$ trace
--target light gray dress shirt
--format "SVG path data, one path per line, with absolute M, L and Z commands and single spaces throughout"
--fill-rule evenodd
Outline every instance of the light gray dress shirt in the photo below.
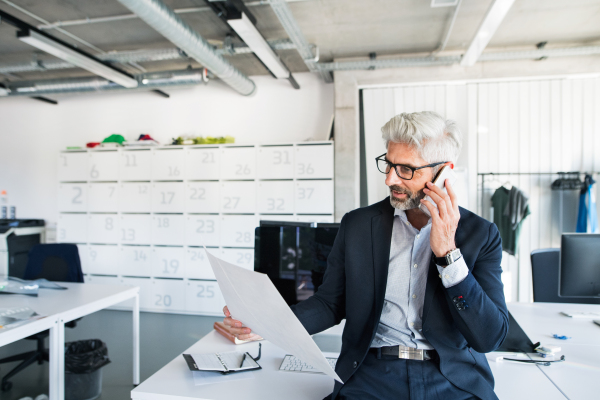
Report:
M 431 220 L 419 231 L 410 224 L 404 211 L 396 208 L 394 216 L 388 275 L 384 304 L 379 325 L 372 343 L 370 347 L 379 347 L 400 345 L 420 349 L 434 349 L 422 334 L 422 315 L 429 265 L 432 254 L 430 244 Z M 444 286 L 451 287 L 463 281 L 468 274 L 468 268 L 462 258 L 444 268 L 437 266 Z

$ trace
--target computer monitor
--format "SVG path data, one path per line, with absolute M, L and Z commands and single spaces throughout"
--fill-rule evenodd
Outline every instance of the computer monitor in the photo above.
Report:
M 560 262 L 559 285 L 559 296 L 564 297 L 600 297 L 600 234 L 593 234 L 578 233 L 574 234 L 563 234 L 561 239 Z
M 339 224 L 304 223 L 281 221 L 261 221 L 260 227 L 256 228 L 255 243 L 255 271 L 267 274 L 286 302 L 290 305 L 295 304 L 313 295 L 321 284 L 327 264 L 327 258 L 331 250 L 339 228 Z

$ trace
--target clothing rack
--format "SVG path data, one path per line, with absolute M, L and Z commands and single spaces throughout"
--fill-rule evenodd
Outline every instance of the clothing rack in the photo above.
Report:
M 519 176 L 534 176 L 555 175 L 564 174 L 593 175 L 597 175 L 597 172 L 579 172 L 581 171 L 564 172 L 502 172 L 501 173 L 495 172 L 478 173 L 477 175 L 481 177 L 481 213 L 482 217 L 485 207 L 484 201 L 485 179 L 486 176 L 512 176 L 510 175 Z M 562 214 L 562 208 L 561 211 Z

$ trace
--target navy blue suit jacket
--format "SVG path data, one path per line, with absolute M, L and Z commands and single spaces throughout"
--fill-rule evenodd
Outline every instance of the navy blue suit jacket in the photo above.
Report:
M 500 346 L 508 331 L 508 312 L 505 302 L 501 280 L 501 240 L 497 227 L 492 223 L 460 207 L 460 218 L 455 237 L 456 245 L 461 251 L 469 270 L 467 278 L 451 288 L 444 288 L 433 258 L 429 266 L 422 320 L 423 334 L 439 355 L 441 372 L 452 384 L 482 399 L 496 399 L 493 376 L 484 353 L 491 352 Z M 310 334 L 318 333 L 346 319 L 340 356 L 336 366 L 336 372 L 344 382 L 348 381 L 366 356 L 378 326 L 384 302 L 387 280 L 394 213 L 394 209 L 387 198 L 379 203 L 352 211 L 344 216 L 330 255 L 323 283 L 314 296 L 292 307 L 293 311 Z M 452 300 L 461 295 L 469 307 L 460 310 Z M 336 382 L 332 398 L 336 397 L 342 384 Z

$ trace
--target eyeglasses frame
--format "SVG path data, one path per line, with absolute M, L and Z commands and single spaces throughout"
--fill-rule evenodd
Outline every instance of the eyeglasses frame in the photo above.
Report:
M 393 168 L 399 178 L 405 180 L 413 180 L 415 171 L 426 168 L 433 167 L 447 163 L 448 161 L 434 163 L 419 167 L 413 167 L 403 164 L 396 164 L 392 163 L 385 157 L 387 153 L 385 153 L 375 158 L 377 169 L 382 173 L 387 174 L 379 169 L 378 161 L 380 161 L 383 156 L 383 161 L 387 162 L 389 166 Z M 406 167 L 412 171 L 411 177 L 409 179 L 401 177 L 396 168 L 397 166 Z

